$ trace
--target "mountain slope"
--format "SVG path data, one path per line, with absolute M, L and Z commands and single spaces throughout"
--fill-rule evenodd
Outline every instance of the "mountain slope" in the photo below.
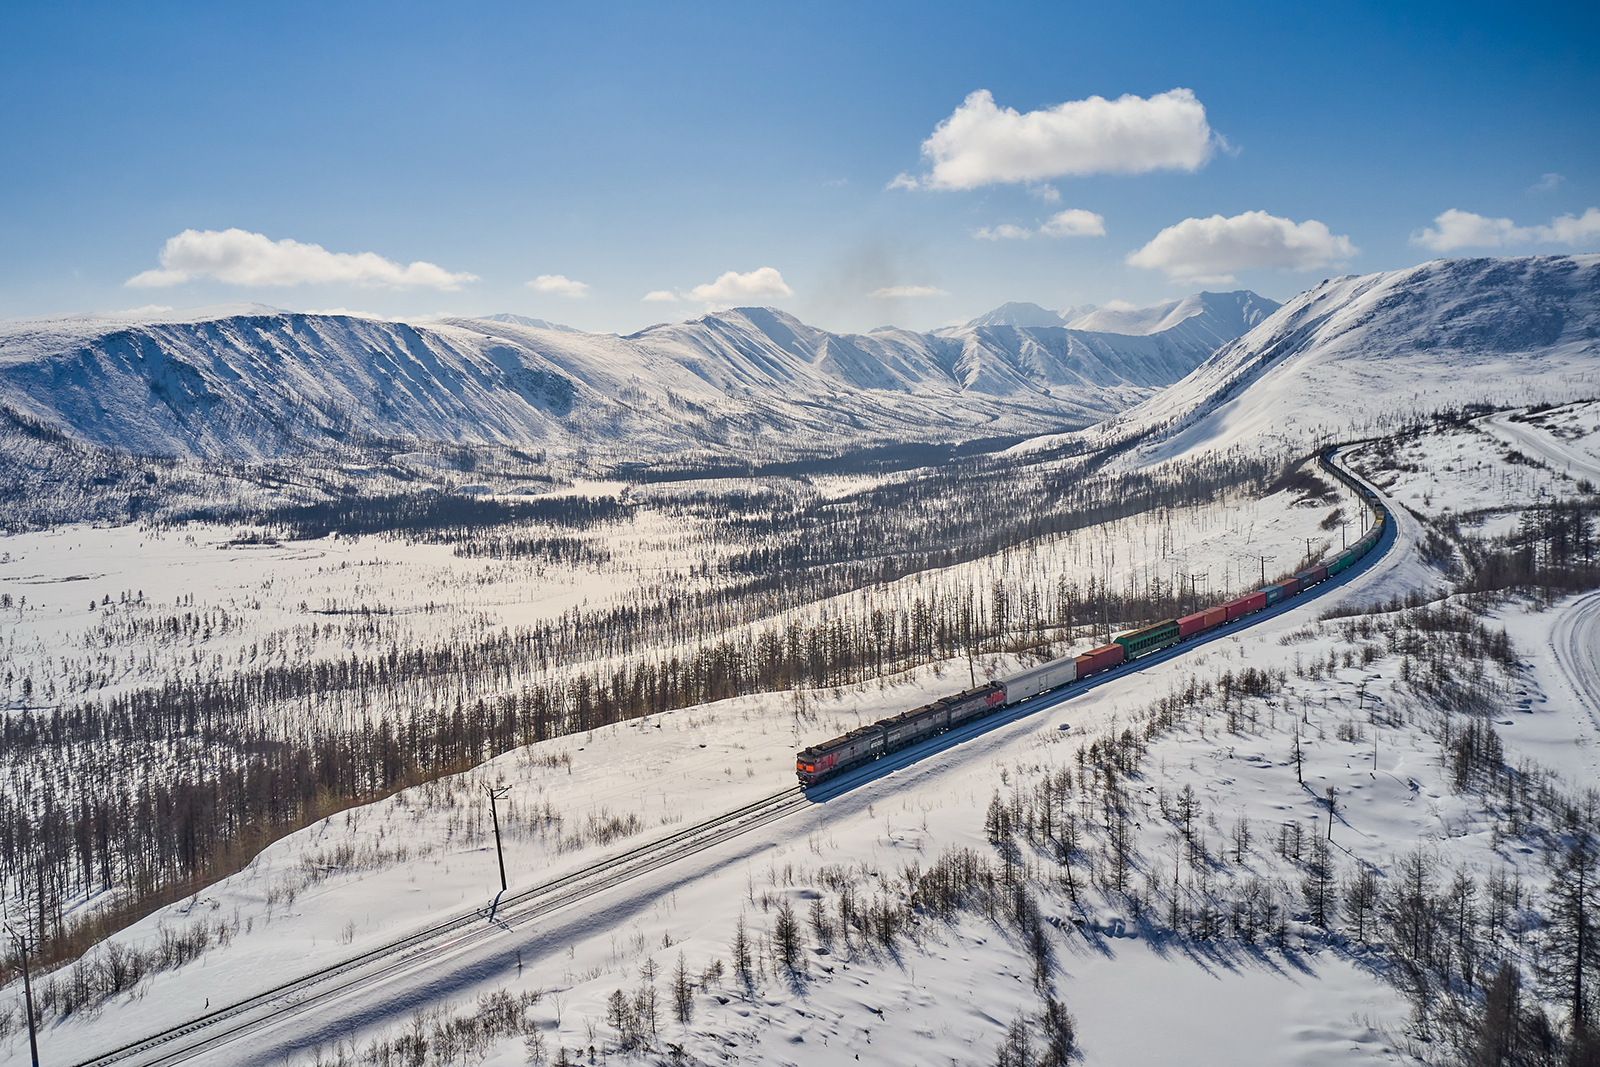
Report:
M 1040 327 L 1058 327 L 1067 325 L 1069 320 L 1077 318 L 1095 310 L 1095 305 L 1090 305 L 1058 311 L 1050 310 L 1030 302 L 1009 302 L 966 323 L 967 327 L 992 326 Z
M 1127 407 L 1182 376 L 1207 353 L 1191 343 L 1174 343 L 1163 334 L 1126 336 L 994 328 L 943 336 L 888 329 L 861 336 L 828 333 L 767 307 L 735 309 L 622 337 L 537 327 L 510 315 L 416 325 L 348 316 L 294 314 L 256 307 L 196 315 L 81 316 L 0 322 L 0 404 L 85 442 L 142 454 L 249 460 L 341 449 L 364 442 L 531 445 L 604 462 L 704 451 L 754 458 L 835 451 L 866 443 L 963 440 L 1083 427 Z
M 1437 260 L 1404 270 L 1328 280 L 1295 298 L 1242 337 L 1224 347 L 1182 381 L 1102 427 L 1106 436 L 1145 438 L 1136 455 L 1142 463 L 1276 439 L 1296 449 L 1324 439 L 1379 433 L 1441 410 L 1472 404 L 1501 405 L 1569 400 L 1600 395 L 1600 255 L 1573 255 L 1490 259 Z
M 1247 290 L 1221 294 L 1204 292 L 1142 308 L 1084 306 L 1055 311 L 1027 302 L 1010 302 L 967 322 L 964 327 L 1007 326 L 1026 328 L 1062 327 L 1078 331 L 1143 336 L 1182 329 L 1172 336 L 1209 344 L 1212 350 L 1244 334 L 1281 306 L 1276 302 Z
M 547 320 L 510 313 L 499 313 L 480 317 L 482 321 L 491 322 L 511 323 L 535 328 L 566 332 L 577 333 L 584 332 L 574 327 L 551 322 Z
M 1204 292 L 1145 308 L 1093 308 L 1063 324 L 1072 329 L 1117 334 L 1144 335 L 1181 330 L 1184 337 L 1211 344 L 1213 349 L 1246 333 L 1283 305 L 1247 290 L 1221 294 Z

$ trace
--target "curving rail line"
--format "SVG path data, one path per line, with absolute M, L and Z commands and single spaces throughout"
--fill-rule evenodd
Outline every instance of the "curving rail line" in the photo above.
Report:
M 986 733 L 1133 672 L 1170 659 L 1219 634 L 1143 657 L 1063 691 L 1044 694 L 969 723 L 804 791 L 796 786 L 505 897 L 499 902 L 492 922 L 489 907 L 466 912 L 340 962 L 279 985 L 184 1023 L 78 1062 L 74 1067 L 149 1067 L 180 1063 L 287 1019 L 324 1006 L 343 994 L 432 963 L 448 952 L 480 944 L 519 925 L 723 843 Z M 1333 448 L 1318 456 L 1320 463 L 1355 492 L 1358 500 L 1379 499 L 1371 488 L 1332 462 Z M 1378 546 L 1340 579 L 1367 569 L 1395 543 L 1395 524 L 1391 522 Z M 1227 627 L 1225 634 L 1273 617 L 1305 600 L 1297 596 Z M 1345 584 L 1343 580 L 1329 580 L 1314 588 L 1312 599 Z

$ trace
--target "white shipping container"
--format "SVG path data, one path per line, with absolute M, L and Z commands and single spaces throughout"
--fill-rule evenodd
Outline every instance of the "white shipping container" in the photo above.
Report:
M 1021 675 L 1007 683 L 1008 702 L 1013 703 L 1068 683 L 1076 678 L 1076 663 L 1072 657 L 1051 662 Z

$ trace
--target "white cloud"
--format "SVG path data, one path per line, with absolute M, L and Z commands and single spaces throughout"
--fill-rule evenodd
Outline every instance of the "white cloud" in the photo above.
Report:
M 288 286 L 303 284 L 347 283 L 365 287 L 459 289 L 462 284 L 479 280 L 470 273 L 451 273 L 431 263 L 419 261 L 403 266 L 373 253 L 331 253 L 320 246 L 286 239 L 275 242 L 261 234 L 233 228 L 223 231 L 199 231 L 188 229 L 167 241 L 159 257 L 161 268 L 140 273 L 124 283 L 130 287 L 149 288 L 177 285 L 197 278 L 213 278 L 231 285 Z
M 1048 203 L 1060 202 L 1060 192 L 1055 186 L 1048 184 L 1030 184 L 1027 191 L 1036 198 Z
M 562 275 L 541 275 L 525 284 L 538 292 L 550 293 L 569 298 L 581 298 L 588 295 L 589 288 L 587 284 L 569 279 Z
M 899 298 L 912 298 L 950 295 L 947 291 L 933 286 L 916 285 L 892 286 L 878 289 L 869 293 L 869 297 L 882 299 Z
M 646 302 L 676 302 L 681 300 L 702 301 L 709 306 L 725 307 L 767 298 L 792 296 L 792 290 L 784 281 L 779 271 L 771 267 L 762 267 L 746 273 L 726 271 L 713 282 L 696 286 L 685 293 L 662 289 L 649 292 L 641 299 Z
M 1528 243 L 1561 243 L 1570 245 L 1600 239 L 1600 209 L 1590 207 L 1580 217 L 1569 214 L 1553 218 L 1548 225 L 1518 226 L 1508 218 L 1492 218 L 1456 209 L 1449 209 L 1435 218 L 1435 226 L 1411 234 L 1410 242 L 1440 253 L 1468 247 L 1495 248 Z
M 1591 206 L 1580 216 L 1566 215 L 1553 218 L 1550 225 L 1536 228 L 1540 241 L 1565 243 L 1575 245 L 1580 242 L 1600 239 L 1600 209 Z
M 1006 223 L 993 227 L 984 227 L 973 232 L 973 238 L 992 241 L 1005 240 L 1025 240 L 1037 236 L 1062 238 L 1073 237 L 1105 236 L 1104 216 L 1082 209 L 1066 209 L 1053 215 L 1036 230 Z
M 683 295 L 692 300 L 719 303 L 736 303 L 741 301 L 769 297 L 786 297 L 792 295 L 792 291 L 784 281 L 779 271 L 770 267 L 763 267 L 743 274 L 728 270 L 711 283 L 698 285 Z
M 1542 175 L 1540 180 L 1529 188 L 1529 192 L 1541 192 L 1553 190 L 1562 185 L 1566 180 L 1565 176 L 1559 173 L 1551 172 Z
M 1125 258 L 1131 266 L 1161 270 L 1175 280 L 1204 283 L 1232 282 L 1234 271 L 1269 268 L 1301 271 L 1314 270 L 1351 257 L 1359 251 L 1346 236 L 1332 235 L 1326 225 L 1315 220 L 1298 223 L 1260 211 L 1251 211 L 1232 217 L 1190 218 L 1163 230 L 1143 247 Z
M 1205 109 L 1191 90 L 1179 88 L 1147 98 L 1127 94 L 1113 101 L 1097 96 L 1027 113 L 997 107 L 989 90 L 976 90 L 923 142 L 922 153 L 932 164 L 931 173 L 920 179 L 902 173 L 888 185 L 892 188 L 970 189 L 996 183 L 1038 183 L 1052 178 L 1107 173 L 1141 173 L 1159 169 L 1196 170 L 1206 163 L 1219 141 L 1207 123 Z
M 1101 215 L 1082 209 L 1067 209 L 1055 214 L 1041 226 L 1039 231 L 1041 235 L 1053 237 L 1105 236 L 1104 219 Z
M 1533 239 L 1533 231 L 1529 228 L 1518 228 L 1509 218 L 1493 219 L 1473 213 L 1450 208 L 1435 218 L 1435 228 L 1426 228 L 1411 235 L 1410 242 L 1441 253 L 1464 247 L 1500 247 L 1506 244 L 1526 242 Z

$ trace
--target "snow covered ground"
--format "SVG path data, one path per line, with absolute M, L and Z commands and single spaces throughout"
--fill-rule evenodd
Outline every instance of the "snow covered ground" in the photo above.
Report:
M 777 967 L 769 937 L 785 899 L 804 917 L 813 898 L 834 909 L 847 883 L 861 902 L 891 897 L 908 864 L 927 868 L 951 848 L 993 854 L 984 826 L 990 798 L 1075 763 L 1077 746 L 1139 722 L 1144 709 L 1188 683 L 1253 669 L 1284 672 L 1285 685 L 1231 730 L 1213 698 L 1183 725 L 1152 738 L 1137 782 L 1142 877 L 1162 879 L 1185 865 L 1156 801 L 1189 786 L 1199 797 L 1208 854 L 1226 857 L 1239 819 L 1255 830 L 1229 877 L 1292 883 L 1299 869 L 1272 852 L 1283 825 L 1325 826 L 1324 788 L 1339 791 L 1338 862 L 1392 870 L 1395 854 L 1419 844 L 1434 851 L 1440 869 L 1536 871 L 1537 860 L 1505 845 L 1472 798 L 1451 788 L 1423 707 L 1401 680 L 1401 656 L 1365 656 L 1336 620 L 1317 621 L 1331 603 L 1374 605 L 1438 580 L 1416 552 L 1417 520 L 1397 509 L 1397 549 L 1328 597 L 1037 708 L 954 748 L 853 788 L 736 840 L 526 924 L 512 913 L 503 932 L 454 955 L 446 948 L 421 968 L 211 1053 L 206 1062 L 260 1064 L 350 1055 L 414 1026 L 412 1011 L 426 1005 L 471 1014 L 475 997 L 500 989 L 539 996 L 527 1010 L 548 1053 L 617 1043 L 608 1014 L 614 991 L 660 990 L 657 1047 L 677 1046 L 696 1062 L 921 1064 L 989 1061 L 1013 1019 L 1040 1008 L 1023 945 L 1005 924 L 973 912 L 922 921 L 890 946 L 805 935 L 807 951 L 798 977 Z M 960 686 L 965 662 L 922 674 L 914 683 L 811 695 L 803 714 L 786 695 L 740 698 L 535 745 L 463 774 L 330 819 L 273 845 L 245 871 L 117 936 L 131 946 L 204 922 L 214 931 L 212 947 L 193 963 L 153 975 L 138 991 L 47 1026 L 43 1046 L 52 1060 L 75 1060 L 380 943 L 444 915 L 486 906 L 498 886 L 482 784 L 510 786 L 501 817 L 513 887 L 538 883 L 613 851 L 790 787 L 796 743 Z M 1040 910 L 1054 921 L 1049 989 L 1076 1016 L 1085 1062 L 1316 1063 L 1395 1060 L 1406 1009 L 1355 941 L 1331 940 L 1298 917 L 1284 946 L 1183 940 L 1130 912 L 1125 896 L 1086 892 L 1076 907 L 1060 892 L 1040 895 Z M 1555 767 L 1574 783 L 1591 774 L 1600 729 L 1583 706 L 1599 602 L 1591 595 L 1543 615 L 1508 606 L 1499 617 L 1533 667 L 1502 681 L 1513 709 L 1501 731 L 1509 750 Z M 744 914 L 761 970 L 749 987 L 730 976 L 735 924 Z M 695 986 L 690 1023 L 671 1019 L 668 985 L 680 953 Z M 486 1063 L 525 1063 L 523 1036 L 493 1042 Z M 1296 728 L 1304 746 L 1303 787 L 1288 755 Z
M 130 945 L 156 938 L 162 928 L 202 922 L 228 928 L 228 942 L 186 967 L 156 975 L 137 995 L 49 1027 L 45 1045 L 52 1059 L 72 1059 L 200 1013 L 209 997 L 233 999 L 348 955 L 442 913 L 485 905 L 497 884 L 480 781 L 513 787 L 503 824 L 514 885 L 552 877 L 605 851 L 589 829 L 630 813 L 642 818 L 641 836 L 779 791 L 792 783 L 795 715 L 783 698 L 739 699 L 538 745 L 457 777 L 330 820 L 272 846 L 245 872 L 118 935 Z M 587 1045 L 612 987 L 633 987 L 650 958 L 662 974 L 682 950 L 697 973 L 713 955 L 726 960 L 731 917 L 748 908 L 753 924 L 771 919 L 754 901 L 766 892 L 804 899 L 806 876 L 825 866 L 858 867 L 880 880 L 949 846 L 983 847 L 983 810 L 998 769 L 1065 757 L 1082 735 L 1103 729 L 1196 671 L 1277 660 L 1275 639 L 1304 625 L 1321 605 L 1308 606 L 1002 727 L 953 752 L 864 785 L 739 844 L 526 929 L 515 926 L 488 957 L 504 963 L 510 944 L 521 950 L 522 967 L 500 972 L 479 958 L 425 975 L 432 995 L 466 999 L 493 988 L 537 988 L 552 1045 Z M 799 998 L 776 977 L 750 998 L 699 996 L 698 1022 L 685 1036 L 705 1055 L 730 1036 L 761 1061 L 919 1063 L 983 1059 L 996 1033 L 1033 995 L 1006 934 L 979 920 L 930 932 L 916 951 L 845 960 L 819 956 Z M 1238 1046 L 1220 1044 L 1215 1062 L 1323 1062 L 1328 1053 L 1383 1046 L 1352 1014 L 1389 1021 L 1390 994 L 1367 973 L 1328 952 L 1302 961 L 1194 957 L 1134 938 L 1063 939 L 1061 989 L 1081 1022 L 1085 1049 L 1168 1049 L 1213 1043 L 1272 1003 L 1270 1032 L 1251 1038 L 1258 1060 L 1240 1060 Z M 221 1056 L 215 1062 L 273 1063 L 281 1053 L 404 1026 L 409 1011 L 363 1002 L 354 1030 L 322 1013 Z M 813 713 L 825 718 L 867 715 L 922 699 L 903 690 L 834 696 Z M 1158 1030 L 1138 1025 L 1148 1005 L 1126 995 L 1153 983 L 1191 1006 Z M 1184 754 L 1210 780 L 1221 753 Z M 504 1062 L 520 1062 L 521 1048 L 507 1048 Z
M 450 546 L 375 536 L 267 543 L 243 541 L 240 528 L 189 524 L 181 528 L 70 526 L 0 538 L 0 598 L 0 618 L 7 624 L 0 646 L 0 707 L 44 706 L 104 696 L 178 677 L 225 678 L 237 672 L 476 639 L 561 618 L 565 612 L 598 612 L 716 588 L 715 577 L 694 577 L 695 567 L 738 547 L 707 545 L 708 524 L 644 506 L 620 521 L 581 531 L 535 525 L 518 530 L 519 537 L 574 537 L 604 553 L 604 559 L 566 563 L 547 560 L 460 558 Z M 1359 534 L 1356 509 L 1345 502 L 1348 528 L 1321 526 L 1338 503 L 1285 491 L 1263 499 L 1236 498 L 1221 506 L 1173 509 L 1069 533 L 968 563 L 916 574 L 867 591 L 796 606 L 766 619 L 740 618 L 737 626 L 825 618 L 846 609 L 896 606 L 951 590 L 974 589 L 982 599 L 997 582 L 1049 596 L 1065 581 L 1114 588 L 1186 587 L 1215 599 L 1297 568 Z M 823 484 L 824 496 L 869 488 L 872 478 L 837 478 Z M 620 483 L 584 483 L 569 492 L 597 495 L 618 494 Z
M 206 1054 L 215 1064 L 354 1061 L 375 1042 L 476 1009 L 478 998 L 501 989 L 523 995 L 537 1036 L 503 1034 L 484 1046 L 485 1063 L 508 1064 L 593 1046 L 624 1062 L 623 1007 L 659 996 L 651 1045 L 693 1063 L 991 1063 L 1011 1024 L 1057 997 L 1075 1017 L 1084 1063 L 1359 1063 L 1405 1059 L 1409 1008 L 1387 979 L 1387 958 L 1346 927 L 1331 932 L 1305 914 L 1301 837 L 1329 833 L 1328 789 L 1337 799 L 1332 858 L 1341 878 L 1370 869 L 1388 885 L 1406 854 L 1423 855 L 1439 879 L 1517 877 L 1533 911 L 1548 865 L 1484 794 L 1454 781 L 1438 703 L 1427 695 L 1403 636 L 1429 632 L 1406 613 L 1349 614 L 1448 586 L 1421 551 L 1424 519 L 1468 514 L 1480 534 L 1509 533 L 1531 503 L 1591 499 L 1599 404 L 1577 400 L 1522 420 L 1498 416 L 1359 451 L 1357 462 L 1391 495 L 1398 542 L 1390 554 L 1325 597 L 1033 707 L 964 742 L 838 792 L 778 821 L 534 919 L 509 912 L 489 935 L 435 948 L 408 970 Z M 510 788 L 500 814 L 512 887 L 525 887 L 791 787 L 795 747 L 967 685 L 969 668 L 1004 675 L 1018 664 L 996 656 L 972 668 L 965 659 L 858 688 L 737 698 L 540 743 L 458 775 L 331 818 L 272 845 L 244 871 L 117 934 L 113 943 L 136 948 L 205 929 L 205 952 L 101 1004 L 49 1020 L 41 1043 L 50 1060 L 74 1062 L 438 921 L 486 907 L 498 884 L 483 786 Z M 679 574 L 694 552 L 692 530 L 645 520 L 595 533 L 624 563 L 589 573 L 455 558 L 443 547 L 359 538 L 262 548 L 229 544 L 231 532 L 67 529 L 6 539 L 0 592 L 29 597 L 6 608 L 5 669 L 104 678 L 113 689 L 174 671 L 235 671 L 263 654 L 302 658 L 425 641 L 452 627 L 486 633 L 629 595 L 642 579 Z M 934 587 L 1049 584 L 1062 575 L 1135 586 L 1209 571 L 1207 600 L 1339 543 L 1330 503 L 1283 495 L 1109 525 L 883 586 L 873 596 L 898 603 Z M 1489 695 L 1508 765 L 1532 760 L 1574 791 L 1600 780 L 1600 596 L 1591 592 L 1541 612 L 1511 600 L 1485 621 L 1507 631 L 1521 666 L 1451 659 L 1450 668 Z M 995 797 L 1019 810 L 1062 771 L 1084 826 L 1082 885 L 1069 889 L 1047 848 L 1019 843 L 1021 882 L 1037 904 L 1048 964 L 1041 979 L 1019 927 L 978 907 L 893 911 L 915 878 L 964 849 L 996 868 L 1005 849 L 989 827 Z M 1136 766 L 1118 779 L 1130 814 L 1128 887 L 1106 889 L 1113 821 L 1097 806 L 1099 771 L 1126 733 L 1139 742 Z M 144 653 L 103 642 L 114 620 L 226 611 L 249 621 Z M 1191 904 L 1259 887 L 1280 908 L 1271 936 L 1196 935 Z M 889 938 L 841 933 L 847 902 L 903 917 Z M 381 603 L 391 610 L 354 629 L 343 621 L 308 638 L 307 615 Z M 803 956 L 793 971 L 778 961 L 778 926 L 788 904 L 800 918 Z M 1214 439 L 1262 441 L 1263 425 L 1227 417 L 1205 429 Z M 680 956 L 693 988 L 689 1021 L 673 1019 L 671 987 Z M 1528 380 L 1575 390 L 1590 380 L 1573 348 L 1574 366 Z M 750 981 L 733 975 L 741 921 L 753 942 Z M 1255 694 L 1220 697 L 1224 679 L 1267 678 Z M 1171 807 L 1186 790 L 1199 806 L 1181 829 Z M 1152 728 L 1161 701 L 1182 703 L 1175 720 Z M 0 1053 L 16 1059 L 24 1039 L 14 1025 Z M 791 614 L 838 610 L 844 597 Z

